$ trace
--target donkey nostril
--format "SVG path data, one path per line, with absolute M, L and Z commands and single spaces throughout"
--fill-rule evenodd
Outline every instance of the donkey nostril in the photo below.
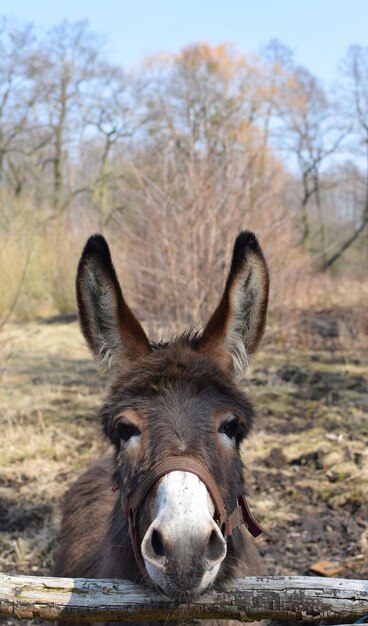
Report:
M 208 549 L 212 551 L 217 549 L 218 543 L 218 539 L 217 532 L 214 530 L 213 530 L 210 535 L 208 543 Z
M 209 537 L 206 548 L 206 556 L 210 561 L 215 562 L 220 560 L 224 558 L 226 549 L 226 545 L 224 541 L 222 536 L 218 530 L 212 530 Z
M 154 529 L 151 536 L 151 543 L 153 550 L 156 555 L 161 557 L 164 556 L 165 552 L 162 538 L 160 533 L 158 530 Z

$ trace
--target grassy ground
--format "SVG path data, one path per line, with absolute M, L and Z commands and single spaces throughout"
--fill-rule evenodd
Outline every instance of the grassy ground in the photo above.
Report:
M 368 579 L 368 412 L 367 352 L 358 346 L 352 350 L 324 347 L 314 351 L 280 345 L 265 347 L 254 361 L 248 385 L 260 413 L 256 431 L 244 448 L 248 482 L 254 510 L 266 530 L 259 544 L 267 574 L 305 574 L 316 561 L 326 560 L 335 562 L 337 575 Z M 83 468 L 105 448 L 94 416 L 104 390 L 76 324 L 68 324 L 44 324 L 8 325 L 0 338 L 1 371 L 0 402 L 1 433 L 0 438 L 1 469 L 0 478 L 0 572 L 46 574 L 51 572 L 59 521 L 59 504 L 66 487 Z

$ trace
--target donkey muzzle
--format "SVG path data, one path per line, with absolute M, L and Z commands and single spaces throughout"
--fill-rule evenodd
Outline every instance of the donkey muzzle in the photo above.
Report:
M 204 591 L 214 580 L 226 555 L 226 539 L 234 530 L 244 523 L 255 537 L 263 531 L 252 516 L 243 495 L 238 497 L 238 505 L 228 516 L 221 492 L 216 482 L 206 467 L 197 459 L 187 456 L 166 458 L 154 466 L 143 477 L 135 491 L 124 502 L 125 513 L 129 518 L 129 530 L 136 561 L 143 576 L 147 573 L 153 581 L 165 591 L 182 586 L 184 591 L 194 589 L 198 592 Z M 156 516 L 140 543 L 138 527 L 138 517 L 141 505 L 152 487 L 161 479 L 156 496 L 157 506 Z
M 160 481 L 155 500 L 156 514 L 142 541 L 141 551 L 147 571 L 152 579 L 165 591 L 171 590 L 200 592 L 214 580 L 227 551 L 226 541 L 213 518 L 214 508 L 205 486 L 198 477 L 188 472 L 176 471 L 167 475 Z

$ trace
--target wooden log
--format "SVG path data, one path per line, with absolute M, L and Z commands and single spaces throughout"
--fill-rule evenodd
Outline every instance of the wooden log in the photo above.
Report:
M 228 583 L 223 591 L 212 591 L 188 604 L 175 604 L 159 593 L 138 586 L 128 581 L 20 576 L 0 575 L 0 615 L 28 619 L 98 621 L 124 621 L 200 619 L 229 619 L 247 622 L 268 618 L 281 619 L 294 619 L 299 621 L 334 620 L 351 622 L 368 613 L 368 581 L 303 577 L 258 577 L 240 578 Z

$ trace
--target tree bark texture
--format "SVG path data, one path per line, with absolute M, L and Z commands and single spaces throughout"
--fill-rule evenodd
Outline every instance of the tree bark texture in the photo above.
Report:
M 128 581 L 19 576 L 0 574 L 0 615 L 27 619 L 99 621 L 132 621 L 196 619 L 229 619 L 247 622 L 263 619 L 292 619 L 302 621 L 330 620 L 351 622 L 368 613 L 368 581 L 325 578 L 299 577 L 259 577 L 239 578 L 228 584 L 223 591 L 212 591 L 188 604 L 175 604 L 157 592 L 142 588 Z

